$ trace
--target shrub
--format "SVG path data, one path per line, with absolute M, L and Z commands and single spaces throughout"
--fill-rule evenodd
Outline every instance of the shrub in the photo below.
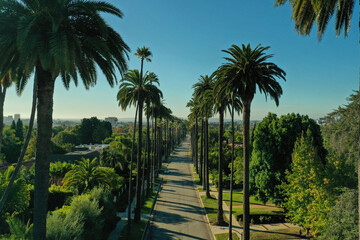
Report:
M 58 210 L 48 214 L 47 219 L 47 240 L 73 240 L 82 239 L 81 236 L 83 232 L 83 226 L 84 224 L 82 215 L 75 215 L 65 214 L 60 210 Z
M 29 188 L 24 179 L 23 178 L 19 178 L 20 175 L 18 175 L 11 189 L 3 210 L 4 212 L 9 213 L 18 212 L 18 213 L 22 212 L 28 208 L 30 200 L 30 193 Z M 8 184 L 10 178 L 14 170 L 14 167 L 10 166 L 7 171 L 2 174 L 0 172 L 0 196 L 2 196 Z
M 49 169 L 50 182 L 51 184 L 62 185 L 62 180 L 66 174 L 68 172 L 73 168 L 73 164 L 64 162 L 57 161 L 59 162 L 51 163 L 50 164 L 50 171 Z
M 49 189 L 48 208 L 49 211 L 52 211 L 56 209 L 56 208 L 60 208 L 66 203 L 67 199 L 73 196 L 73 192 L 60 186 L 52 185 Z
M 8 224 L 10 229 L 11 235 L 10 239 L 22 239 L 31 240 L 33 239 L 32 234 L 33 224 L 30 224 L 30 220 L 29 219 L 26 225 L 19 219 L 13 214 L 12 216 L 8 217 L 6 221 Z
M 101 215 L 102 208 L 100 208 L 97 200 L 91 200 L 89 194 L 84 194 L 73 198 L 70 206 L 66 206 L 49 214 L 47 218 L 47 239 L 59 239 L 63 240 L 72 239 L 93 239 L 95 240 L 100 239 L 103 222 L 100 215 Z

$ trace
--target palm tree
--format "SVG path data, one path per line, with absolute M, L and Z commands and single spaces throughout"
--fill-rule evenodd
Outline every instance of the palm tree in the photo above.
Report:
M 218 182 L 219 187 L 218 192 L 218 208 L 216 225 L 223 226 L 228 224 L 224 221 L 222 204 L 223 200 L 223 174 L 222 176 L 223 168 L 223 149 L 224 119 L 224 115 L 227 108 L 230 111 L 232 104 L 232 99 L 231 94 L 228 89 L 224 86 L 222 81 L 217 78 L 215 84 L 213 92 L 215 102 L 214 109 L 219 115 L 219 148 L 218 153 L 219 157 L 218 166 L 218 175 L 219 173 Z M 235 98 L 234 107 L 238 114 L 241 109 L 241 102 L 239 98 Z
M 198 118 L 199 112 L 198 114 L 199 109 L 197 101 L 197 99 L 193 97 L 192 98 L 187 104 L 187 107 L 190 107 L 191 115 L 191 119 L 192 117 L 195 121 L 194 132 L 195 139 L 194 140 L 194 154 L 195 160 L 194 158 L 196 173 L 199 173 L 198 154 Z
M 82 160 L 78 161 L 74 168 L 68 172 L 66 174 L 63 180 L 64 182 L 64 186 L 69 188 L 74 187 L 78 189 L 80 193 L 93 188 L 96 186 L 101 185 L 110 188 L 116 184 L 120 177 L 116 174 L 114 168 L 104 167 L 99 166 L 97 162 L 98 162 L 95 157 L 93 160 L 82 158 Z
M 117 97 L 119 104 L 124 111 L 129 105 L 138 105 L 139 120 L 138 141 L 137 177 L 136 182 L 136 195 L 135 212 L 134 221 L 139 223 L 140 219 L 141 201 L 140 197 L 141 193 L 141 181 L 142 177 L 141 160 L 142 130 L 142 120 L 143 104 L 146 97 L 155 98 L 161 95 L 159 90 L 153 83 L 158 83 L 158 78 L 154 79 L 151 74 L 146 73 L 142 79 L 138 70 L 129 70 L 124 76 L 121 81 L 120 88 Z
M 251 104 L 257 89 L 267 97 L 269 95 L 271 99 L 273 99 L 278 106 L 279 102 L 279 99 L 282 93 L 282 89 L 280 85 L 276 80 L 278 78 L 285 79 L 285 72 L 275 64 L 271 62 L 266 61 L 274 55 L 266 55 L 265 52 L 270 47 L 262 47 L 259 45 L 253 50 L 248 43 L 247 47 L 243 44 L 241 48 L 236 45 L 232 45 L 232 47 L 227 50 L 222 51 L 230 55 L 230 57 L 225 57 L 226 62 L 217 70 L 217 73 L 220 78 L 221 83 L 225 88 L 230 89 L 238 95 L 242 101 L 243 121 L 243 160 L 244 170 L 243 193 L 243 215 L 244 237 L 246 240 L 250 239 L 250 235 L 249 226 L 250 222 L 249 215 L 249 139 L 250 115 L 250 110 Z
M 163 96 L 162 92 L 157 88 L 153 88 L 154 92 L 147 92 L 144 100 L 146 104 L 145 106 L 145 110 L 147 119 L 147 127 L 146 148 L 147 153 L 146 160 L 145 162 L 144 160 L 143 171 L 143 176 L 146 168 L 146 180 L 147 178 L 146 186 L 146 190 L 145 195 L 149 197 L 150 189 L 150 111 L 150 105 L 156 105 L 160 104 L 161 99 Z M 149 81 L 152 82 L 159 84 L 159 80 L 156 74 L 152 72 L 148 74 Z M 145 167 L 145 163 L 146 161 L 146 165 Z
M 34 239 L 46 239 L 46 220 L 48 195 L 49 159 L 51 139 L 53 100 L 54 87 L 56 78 L 60 75 L 66 88 L 69 88 L 71 79 L 77 85 L 79 75 L 86 88 L 95 85 L 97 77 L 97 65 L 101 70 L 112 87 L 116 79 L 116 67 L 121 74 L 127 69 L 126 60 L 129 49 L 118 33 L 108 26 L 99 13 L 109 13 L 122 19 L 122 14 L 120 10 L 107 2 L 64 0 L 55 1 L 37 0 L 24 0 L 20 1 L 10 0 L 1 2 L 0 27 L 0 37 L 2 57 L 0 64 L 0 72 L 6 72 L 11 69 L 8 63 L 12 59 L 18 59 L 20 68 L 35 70 L 38 77 L 37 133 L 34 206 Z M 19 80 L 25 85 L 29 75 L 23 75 Z
M 331 0 L 333 1 L 325 0 L 319 0 L 315 1 L 311 0 L 289 0 L 292 10 L 292 18 L 295 22 L 295 28 L 298 33 L 302 35 L 310 35 L 310 33 L 314 23 L 318 24 L 317 25 L 318 39 L 321 40 L 329 21 L 333 14 L 335 14 L 335 28 L 336 36 L 340 36 L 341 32 L 344 32 L 345 37 L 347 37 L 350 29 L 350 24 L 353 12 L 354 6 L 354 0 L 345 0 L 341 1 Z M 288 0 L 275 0 L 275 6 L 283 5 Z
M 194 97 L 199 99 L 201 112 L 204 114 L 204 124 L 205 122 L 204 131 L 204 179 L 206 194 L 206 196 L 210 198 L 209 180 L 208 159 L 208 120 L 211 115 L 211 113 L 213 106 L 213 99 L 212 94 L 210 94 L 213 89 L 214 85 L 214 75 L 210 76 L 206 75 L 204 76 L 200 76 L 199 82 L 198 82 L 193 85 L 194 91 Z

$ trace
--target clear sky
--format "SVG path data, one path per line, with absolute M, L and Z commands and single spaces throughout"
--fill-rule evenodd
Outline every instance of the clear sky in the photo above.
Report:
M 161 89 L 167 106 L 171 108 L 174 114 L 179 117 L 186 117 L 190 111 L 185 107 L 193 92 L 192 86 L 198 79 L 200 75 L 209 75 L 224 62 L 223 57 L 227 55 L 220 50 L 229 48 L 233 44 L 239 45 L 250 43 L 253 48 L 260 44 L 271 47 L 267 53 L 275 55 L 271 60 L 287 72 L 287 82 L 280 80 L 284 92 L 278 108 L 269 98 L 266 103 L 264 95 L 257 94 L 252 105 L 251 119 L 260 120 L 269 112 L 274 112 L 280 115 L 294 112 L 308 115 L 314 119 L 325 115 L 346 102 L 346 97 L 359 87 L 359 32 L 357 24 L 359 9 L 356 3 L 351 30 L 348 38 L 335 37 L 333 19 L 320 43 L 317 39 L 315 27 L 310 37 L 299 36 L 294 29 L 294 23 L 291 19 L 290 5 L 274 8 L 274 0 L 195 0 L 111 0 L 124 14 L 124 19 L 119 19 L 108 15 L 104 15 L 109 24 L 117 30 L 131 49 L 129 65 L 129 69 L 140 68 L 140 61 L 133 55 L 137 47 L 148 46 L 153 54 L 152 63 L 145 63 L 145 70 L 153 71 L 159 76 Z M 99 72 L 97 85 L 87 91 L 80 82 L 78 88 L 72 84 L 69 91 L 65 90 L 60 79 L 57 79 L 54 97 L 54 118 L 79 118 L 95 116 L 102 118 L 113 116 L 121 118 L 129 118 L 134 116 L 134 107 L 124 112 L 117 105 L 116 97 L 118 86 L 111 88 Z M 5 115 L 20 113 L 24 119 L 30 115 L 32 85 L 31 80 L 21 98 L 16 95 L 14 87 L 9 88 L 5 103 Z

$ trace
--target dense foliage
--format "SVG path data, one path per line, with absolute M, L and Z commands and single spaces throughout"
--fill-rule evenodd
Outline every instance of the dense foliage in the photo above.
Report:
M 323 142 L 319 126 L 315 122 L 307 116 L 302 116 L 298 114 L 293 114 L 284 115 L 279 118 L 275 114 L 269 113 L 256 127 L 254 133 L 252 157 L 250 165 L 250 185 L 251 193 L 265 203 L 270 200 L 278 203 L 283 201 L 283 197 L 280 190 L 279 185 L 285 180 L 285 172 L 289 167 L 291 163 L 291 158 L 296 140 L 305 132 L 309 129 L 311 134 L 321 162 L 325 163 L 326 150 L 323 146 Z

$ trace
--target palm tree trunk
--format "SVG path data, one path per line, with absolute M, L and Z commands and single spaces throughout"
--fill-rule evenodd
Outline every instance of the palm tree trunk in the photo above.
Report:
M 250 117 L 250 113 L 251 101 L 243 101 L 243 164 L 244 168 L 243 185 L 243 220 L 244 238 L 245 240 L 249 240 L 250 238 L 250 217 L 249 210 L 250 212 L 249 201 L 249 149 L 249 139 Z
M 37 75 L 35 72 L 34 84 L 33 89 L 33 93 L 32 106 L 31 110 L 29 126 L 28 131 L 26 135 L 25 141 L 17 164 L 8 184 L 8 185 L 1 199 L 0 204 L 0 213 L 1 213 L 6 201 L 9 194 L 12 186 L 18 173 L 20 170 L 29 142 L 31 137 L 33 128 L 36 109 L 37 91 Z M 5 97 L 5 93 L 3 96 Z M 1 128 L 1 132 L 2 134 L 2 130 Z
M 223 120 L 224 120 L 223 111 L 220 110 L 219 113 L 219 153 L 218 172 L 219 176 L 218 181 L 218 188 L 219 186 L 218 195 L 218 209 L 216 225 L 224 226 L 227 223 L 224 221 L 223 214 L 223 202 L 222 204 L 223 198 L 223 178 L 222 174 L 223 168 L 223 129 L 224 125 Z
M 210 194 L 209 183 L 209 156 L 208 158 L 209 152 L 208 135 L 208 119 L 206 116 L 205 125 L 205 147 L 204 151 L 205 161 L 205 165 L 206 189 L 206 196 L 209 198 L 211 198 Z
M 132 189 L 132 170 L 134 155 L 135 155 L 134 152 L 135 140 L 136 126 L 138 110 L 138 106 L 137 104 L 135 115 L 133 132 L 131 156 L 130 165 L 129 179 L 129 183 L 128 202 L 128 225 L 129 231 L 127 232 L 130 232 L 131 218 L 131 205 L 132 201 L 131 197 Z
M 204 143 L 203 145 L 204 139 L 202 138 L 204 138 L 203 134 L 204 130 L 204 122 L 202 118 L 201 123 L 201 134 L 200 139 L 201 137 L 200 142 L 200 172 L 199 177 L 200 181 L 200 185 L 203 185 L 203 190 L 205 186 L 204 187 L 203 174 L 204 176 L 203 171 L 204 167 L 203 166 L 203 151 L 204 145 L 203 147 Z
M 157 120 L 155 116 L 154 136 L 155 137 L 154 144 L 154 157 L 153 155 L 154 163 L 154 170 L 156 173 L 156 178 L 158 177 L 157 160 L 157 152 L 158 146 L 157 141 L 158 141 L 157 137 L 158 139 L 157 128 Z
M 150 104 L 148 104 L 147 107 L 147 142 L 146 148 L 147 146 L 147 163 L 146 167 L 147 177 L 146 194 L 146 196 L 149 196 L 150 192 L 150 125 L 149 118 L 150 118 L 149 114 L 149 110 Z
M 195 126 L 195 147 L 194 145 L 195 149 L 195 163 L 196 173 L 199 173 L 198 160 L 198 119 L 196 114 L 195 119 L 196 119 Z
M 0 154 L 1 152 L 2 143 L 3 133 L 4 124 L 3 120 L 4 104 L 6 93 L 6 87 L 3 87 L 0 83 Z
M 141 167 L 142 147 L 142 120 L 143 104 L 142 99 L 139 99 L 139 119 L 138 140 L 138 148 L 137 165 L 137 169 L 136 190 L 136 199 L 134 215 L 134 222 L 139 223 L 140 223 L 141 219 L 141 189 L 142 171 Z
M 168 149 L 168 143 L 169 137 L 168 133 L 169 135 L 168 126 L 168 118 L 166 121 L 166 132 L 165 137 L 166 135 L 166 142 L 165 140 L 166 144 L 166 151 L 165 149 L 166 155 L 166 162 L 168 159 L 169 154 Z
M 232 108 L 231 115 L 232 133 L 232 147 L 231 164 L 231 168 L 230 187 L 230 207 L 229 232 L 229 240 L 232 240 L 232 212 L 233 194 L 233 181 L 234 163 L 234 144 L 235 140 L 234 133 L 235 130 L 234 125 L 234 97 L 232 94 Z
M 52 121 L 53 105 L 53 97 L 55 80 L 52 76 L 52 72 L 45 71 L 40 67 L 36 67 L 36 71 L 38 75 L 38 90 L 37 95 L 38 99 L 37 108 L 37 136 L 36 143 L 35 174 L 34 197 L 34 213 L 33 217 L 34 225 L 33 233 L 34 239 L 46 239 L 46 218 L 48 207 L 49 170 L 49 164 L 50 166 L 49 158 L 51 150 Z

